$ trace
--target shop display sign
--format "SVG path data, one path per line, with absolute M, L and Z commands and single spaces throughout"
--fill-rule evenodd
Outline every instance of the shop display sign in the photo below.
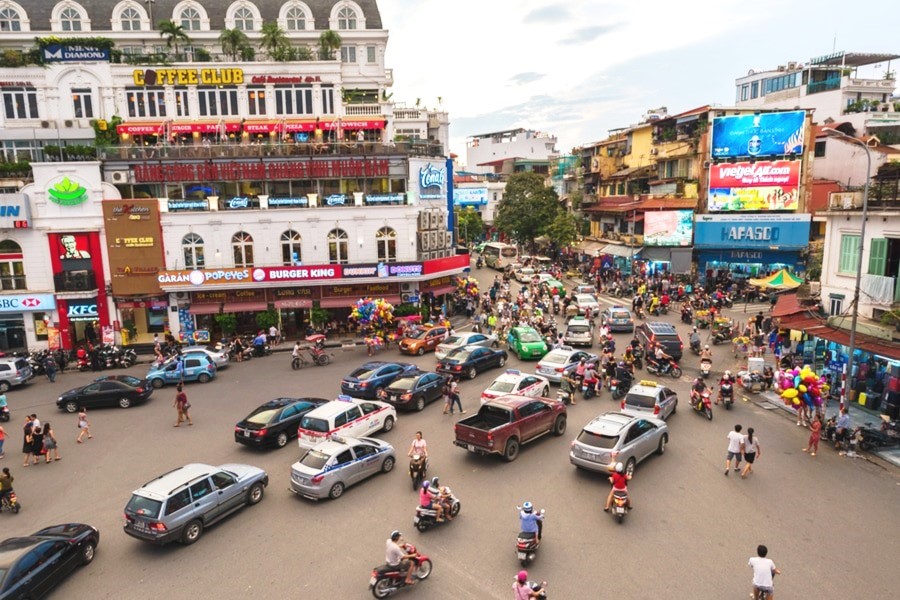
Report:
M 43 48 L 43 59 L 45 63 L 58 62 L 78 62 L 101 61 L 108 61 L 110 57 L 110 52 L 108 48 L 99 48 L 87 46 L 73 46 L 58 44 L 52 44 Z
M 0 194 L 0 229 L 19 229 L 31 227 L 31 222 L 30 205 L 27 197 L 23 194 Z
M 446 276 L 419 283 L 420 294 L 430 291 L 450 285 L 455 285 L 454 278 L 453 276 Z
M 418 177 L 419 187 L 419 197 L 422 199 L 441 199 L 445 197 L 446 193 L 446 167 L 435 166 L 431 163 L 428 163 L 419 169 Z
M 242 209 L 246 209 L 251 207 L 252 200 L 248 197 L 234 197 L 224 201 L 224 208 L 228 210 Z
M 322 288 L 322 293 L 323 297 L 355 297 L 396 295 L 400 293 L 399 284 L 385 283 L 379 283 L 375 284 L 362 284 L 344 285 L 326 286 Z
M 227 301 L 227 292 L 223 290 L 224 291 L 211 291 L 191 292 L 191 304 L 208 304 Z
M 309 204 L 309 200 L 305 195 L 300 197 L 269 197 L 267 203 L 269 208 L 292 207 L 307 207 Z
M 207 200 L 175 200 L 171 199 L 167 201 L 168 210 L 173 212 L 182 211 L 195 211 L 197 210 L 204 211 L 208 210 L 209 205 Z
M 648 211 L 644 213 L 644 246 L 670 246 L 685 247 L 691 245 L 693 233 L 693 210 L 678 210 L 676 211 Z
M 124 296 L 154 296 L 161 292 L 157 278 L 158 273 L 166 268 L 160 240 L 159 202 L 154 199 L 131 200 L 103 201 L 103 210 L 112 289 L 114 294 Z
M 61 206 L 75 206 L 85 202 L 88 198 L 87 188 L 76 178 L 68 176 L 63 176 L 53 180 L 52 184 L 47 189 L 48 198 L 52 202 Z
M 0 313 L 19 312 L 48 312 L 56 309 L 56 305 L 54 294 L 30 294 L 8 295 L 0 295 Z
M 484 206 L 488 204 L 488 190 L 485 188 L 462 188 L 454 187 L 453 192 L 453 203 L 457 206 Z
M 398 193 L 396 194 L 367 194 L 365 197 L 365 204 L 403 204 L 406 198 L 406 194 Z
M 214 86 L 225 85 L 240 85 L 244 83 L 244 76 L 242 68 L 208 68 L 200 69 L 172 68 L 170 69 L 138 69 L 133 71 L 133 81 L 135 86 L 149 86 L 176 85 L 181 86 L 194 85 Z
M 694 246 L 698 248 L 727 248 L 748 249 L 752 248 L 784 250 L 806 248 L 809 238 L 811 214 L 783 215 L 763 215 L 734 216 L 724 215 L 697 215 L 695 225 Z
M 67 301 L 67 317 L 70 322 L 79 321 L 96 321 L 99 317 L 99 312 L 96 298 L 83 301 L 71 300 Z
M 711 165 L 708 200 L 709 212 L 728 212 L 777 210 L 795 210 L 799 207 L 800 185 L 800 161 L 756 161 Z
M 239 289 L 237 290 L 229 290 L 226 294 L 226 302 L 234 302 L 238 303 L 245 302 L 262 302 L 266 301 L 266 293 L 264 289 Z
M 315 75 L 299 76 L 282 76 L 258 75 L 251 77 L 251 83 L 256 84 L 277 84 L 300 83 L 314 83 L 321 82 L 321 76 Z
M 228 284 L 247 282 L 251 281 L 250 276 L 250 270 L 246 268 L 227 268 L 225 269 L 162 271 L 158 274 L 157 280 L 162 285 L 176 285 L 189 284 L 197 286 L 205 285 Z
M 342 269 L 341 265 L 323 265 L 321 266 L 272 267 L 266 267 L 254 268 L 252 272 L 252 277 L 255 282 L 287 281 L 302 281 L 332 279 L 338 279 L 342 277 Z
M 270 291 L 270 297 L 275 300 L 300 299 L 314 299 L 319 297 L 319 287 L 294 287 L 292 288 L 281 288 Z
M 712 131 L 711 156 L 715 158 L 754 156 L 777 156 L 803 152 L 806 111 L 790 111 L 785 112 L 753 114 L 719 117 L 713 120 Z
M 423 263 L 376 263 L 378 264 L 343 266 L 343 278 L 369 278 L 376 277 L 380 278 L 397 277 L 415 277 L 423 275 Z
M 447 271 L 458 271 L 464 269 L 470 268 L 470 254 L 459 254 L 448 257 L 437 259 L 432 259 L 425 261 L 423 271 L 425 275 Z
M 177 183 L 229 181 L 252 181 L 298 179 L 327 179 L 385 177 L 390 174 L 390 165 L 387 159 L 369 159 L 348 158 L 340 159 L 311 160 L 283 162 L 238 161 L 193 163 L 174 162 L 154 163 L 144 163 L 133 166 L 135 183 L 149 183 L 160 182 Z
M 344 206 L 350 203 L 348 195 L 344 194 L 332 194 L 323 198 L 323 204 L 329 206 Z

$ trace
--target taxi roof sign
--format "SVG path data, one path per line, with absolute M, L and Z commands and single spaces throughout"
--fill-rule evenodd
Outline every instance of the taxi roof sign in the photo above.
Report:
M 656 381 L 648 380 L 640 380 L 639 385 L 650 387 L 658 387 L 658 383 Z

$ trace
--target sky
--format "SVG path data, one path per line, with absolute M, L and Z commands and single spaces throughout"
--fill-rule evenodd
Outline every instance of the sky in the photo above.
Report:
M 378 0 L 384 27 L 390 31 L 385 63 L 394 73 L 393 100 L 449 111 L 451 149 L 464 161 L 466 136 L 520 127 L 556 134 L 560 151 L 565 153 L 582 144 L 607 138 L 608 130 L 638 123 L 648 109 L 666 106 L 670 115 L 708 104 L 734 106 L 734 80 L 751 70 L 767 70 L 790 61 L 802 62 L 835 51 L 900 53 L 900 37 L 895 35 L 900 9 L 896 0 L 872 0 L 858 4 L 844 0 L 681 0 L 602 1 L 500 0 Z M 889 67 L 896 72 L 900 66 L 900 58 Z

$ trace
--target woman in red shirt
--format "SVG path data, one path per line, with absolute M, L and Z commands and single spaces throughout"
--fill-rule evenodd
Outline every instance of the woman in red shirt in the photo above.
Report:
M 617 491 L 623 491 L 627 493 L 627 482 L 631 480 L 631 475 L 625 474 L 623 464 L 621 462 L 616 464 L 615 471 L 609 479 L 612 486 L 603 511 L 608 512 L 610 509 L 614 494 Z M 627 501 L 627 507 L 631 510 L 631 500 L 629 494 Z

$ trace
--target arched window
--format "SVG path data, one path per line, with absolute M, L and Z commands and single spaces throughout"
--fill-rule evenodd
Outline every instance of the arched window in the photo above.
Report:
M 21 31 L 21 18 L 19 14 L 14 8 L 7 7 L 0 10 L 0 31 L 7 32 L 16 32 Z
M 201 27 L 201 17 L 199 12 L 193 7 L 187 7 L 181 11 L 179 19 L 182 27 L 185 31 L 199 31 Z
M 232 242 L 234 261 L 234 267 L 253 267 L 253 240 L 251 236 L 245 232 L 240 231 L 232 236 Z
M 200 269 L 205 266 L 205 262 L 203 240 L 198 234 L 190 233 L 183 238 L 182 243 L 185 269 Z
M 301 242 L 302 240 L 300 234 L 293 230 L 288 230 L 281 234 L 282 259 L 283 265 L 298 265 L 302 262 Z
M 389 227 L 383 227 L 376 232 L 376 242 L 379 262 L 396 262 L 396 251 L 397 235 L 396 230 Z
M 338 229 L 334 229 L 328 233 L 327 237 L 329 254 L 329 262 L 332 264 L 344 264 L 348 263 L 348 247 L 349 239 L 347 234 L 344 230 Z
M 121 27 L 123 31 L 141 31 L 141 16 L 137 9 L 133 7 L 126 7 L 120 14 Z
M 252 31 L 254 27 L 254 15 L 251 9 L 244 7 L 239 7 L 234 14 L 234 25 L 235 29 L 243 31 Z
M 299 7 L 295 6 L 288 9 L 286 16 L 286 29 L 290 31 L 298 31 L 306 29 L 306 16 L 304 11 Z
M 62 31 L 71 32 L 82 31 L 82 17 L 78 10 L 70 7 L 62 10 L 59 18 Z
M 12 240 L 7 240 L 0 241 L 0 289 L 5 290 L 22 290 L 27 288 L 26 284 L 22 250 L 19 244 Z
M 340 8 L 338 15 L 338 30 L 353 30 L 357 28 L 357 15 L 354 9 L 347 7 Z

